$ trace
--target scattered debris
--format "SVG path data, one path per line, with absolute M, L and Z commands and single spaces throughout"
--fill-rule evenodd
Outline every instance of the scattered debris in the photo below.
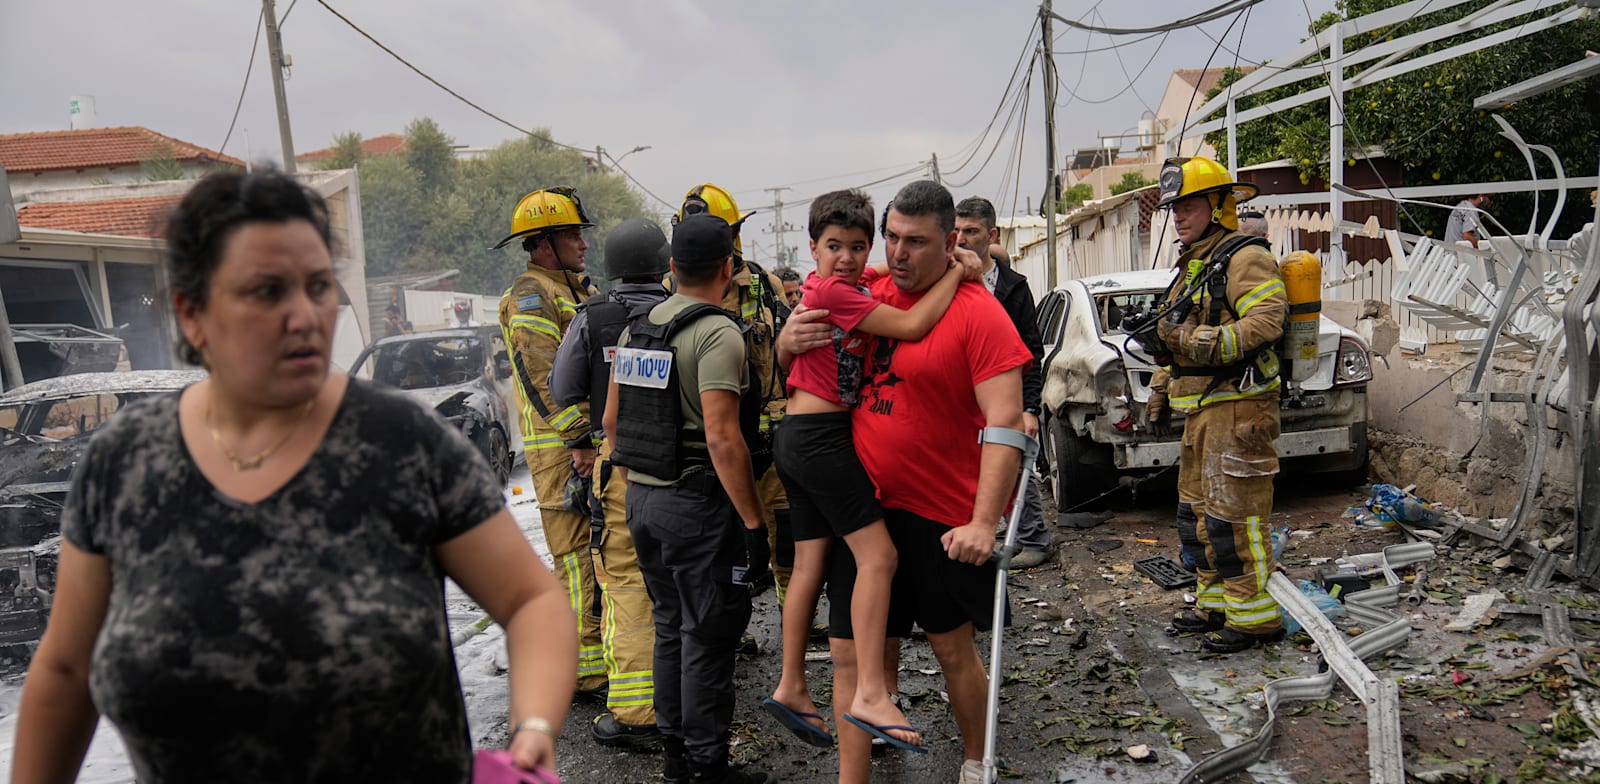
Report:
M 1438 524 L 1441 514 L 1433 505 L 1417 497 L 1407 489 L 1398 488 L 1390 484 L 1374 484 L 1372 488 L 1372 494 L 1363 504 L 1364 513 L 1356 516 L 1357 523 L 1365 525 L 1372 521 L 1385 528 L 1394 528 L 1403 523 L 1418 527 L 1431 527 Z
M 1167 590 L 1173 590 L 1197 584 L 1196 573 L 1182 569 L 1178 564 L 1163 556 L 1152 556 L 1134 562 L 1133 567 L 1157 585 Z M 1185 601 L 1193 601 L 1186 594 Z
M 1058 515 L 1056 521 L 1057 527 L 1081 529 L 1093 528 L 1111 519 L 1113 513 L 1109 511 L 1101 512 L 1086 512 L 1064 513 Z
M 1462 609 L 1452 621 L 1443 628 L 1447 631 L 1460 632 L 1470 631 L 1477 626 L 1492 620 L 1495 602 L 1506 598 L 1498 590 L 1488 593 L 1479 593 L 1467 597 Z

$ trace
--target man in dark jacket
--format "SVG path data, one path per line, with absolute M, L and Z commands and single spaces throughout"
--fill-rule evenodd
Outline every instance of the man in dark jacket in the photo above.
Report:
M 1041 404 L 1043 347 L 1037 326 L 1035 302 L 1026 278 L 993 257 L 989 247 L 998 240 L 994 206 L 987 199 L 974 196 L 963 200 L 956 206 L 956 224 L 959 244 L 976 253 L 985 263 L 983 284 L 997 297 L 1034 359 L 1024 370 L 1022 389 L 1024 417 L 1023 429 L 1034 438 L 1039 438 Z M 1032 466 L 1024 466 L 1030 475 L 1016 542 L 1023 550 L 1011 559 L 1013 568 L 1031 568 L 1049 560 L 1053 554 L 1051 533 L 1045 522 L 1038 478 Z M 1004 538 L 1003 527 L 997 538 Z

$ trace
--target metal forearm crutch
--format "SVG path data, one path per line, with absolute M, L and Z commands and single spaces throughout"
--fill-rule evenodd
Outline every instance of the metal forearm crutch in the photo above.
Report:
M 1024 503 L 1024 496 L 1031 469 L 1039 450 L 1039 442 L 1021 431 L 998 427 L 986 427 L 980 433 L 979 442 L 1008 446 L 1019 450 L 1022 457 L 1004 540 L 991 559 L 996 563 L 996 583 L 991 635 L 991 643 L 983 762 L 985 782 L 993 782 L 996 777 L 996 744 L 1000 679 L 1001 645 L 1006 598 L 1005 585 L 1011 560 L 1016 550 L 1015 541 Z

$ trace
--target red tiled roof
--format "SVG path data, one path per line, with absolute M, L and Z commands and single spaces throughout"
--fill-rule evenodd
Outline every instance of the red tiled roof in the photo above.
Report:
M 368 156 L 376 156 L 396 154 L 404 152 L 406 148 L 406 140 L 403 135 L 391 133 L 363 140 L 362 145 L 364 154 Z M 334 155 L 335 148 L 330 147 L 295 155 L 297 161 L 305 162 L 328 158 Z
M 127 198 L 91 201 L 35 203 L 25 205 L 17 210 L 18 223 L 23 227 L 149 238 L 159 237 L 163 218 L 184 196 L 180 194 L 151 197 Z
M 1198 96 L 1203 99 L 1206 93 L 1216 86 L 1220 80 L 1225 70 L 1224 68 L 1212 68 L 1208 69 L 1176 69 L 1174 74 L 1190 85 L 1199 85 Z M 1257 66 L 1240 66 L 1239 71 L 1243 74 L 1250 74 Z
M 144 159 L 160 153 L 163 146 L 170 146 L 174 158 L 180 162 L 202 162 L 217 161 L 242 168 L 246 165 L 242 160 L 137 126 L 124 127 L 0 134 L 0 165 L 12 173 L 83 169 L 119 166 L 136 166 Z

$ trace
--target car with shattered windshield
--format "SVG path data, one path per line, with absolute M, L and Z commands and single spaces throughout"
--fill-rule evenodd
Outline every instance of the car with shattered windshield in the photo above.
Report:
M 484 326 L 435 330 L 387 337 L 370 344 L 352 363 L 352 374 L 400 390 L 438 413 L 459 430 L 479 449 L 503 483 L 507 480 L 517 458 L 521 455 L 521 436 L 514 412 L 505 401 L 513 399 L 512 367 L 502 334 L 496 326 Z
M 1105 274 L 1070 281 L 1045 296 L 1038 305 L 1038 324 L 1045 352 L 1041 428 L 1046 476 L 1061 512 L 1086 510 L 1122 486 L 1137 486 L 1137 480 L 1176 466 L 1181 450 L 1183 413 L 1174 410 L 1172 432 L 1159 435 L 1147 427 L 1144 412 L 1151 392 L 1150 385 L 1158 367 L 1136 339 L 1123 331 L 1125 317 L 1153 312 L 1160 304 L 1176 270 L 1170 268 Z M 1284 380 L 1281 395 L 1281 436 L 1276 443 L 1286 469 L 1338 473 L 1343 480 L 1362 481 L 1367 467 L 1368 383 L 1372 377 L 1369 349 L 1359 334 L 1319 315 L 1316 369 L 1301 381 Z
M 0 394 L 0 648 L 36 643 L 46 620 L 53 592 L 61 539 L 60 515 L 74 468 L 84 454 L 92 434 L 120 410 L 144 398 L 173 393 L 206 377 L 205 371 L 175 370 L 81 373 L 40 380 Z

